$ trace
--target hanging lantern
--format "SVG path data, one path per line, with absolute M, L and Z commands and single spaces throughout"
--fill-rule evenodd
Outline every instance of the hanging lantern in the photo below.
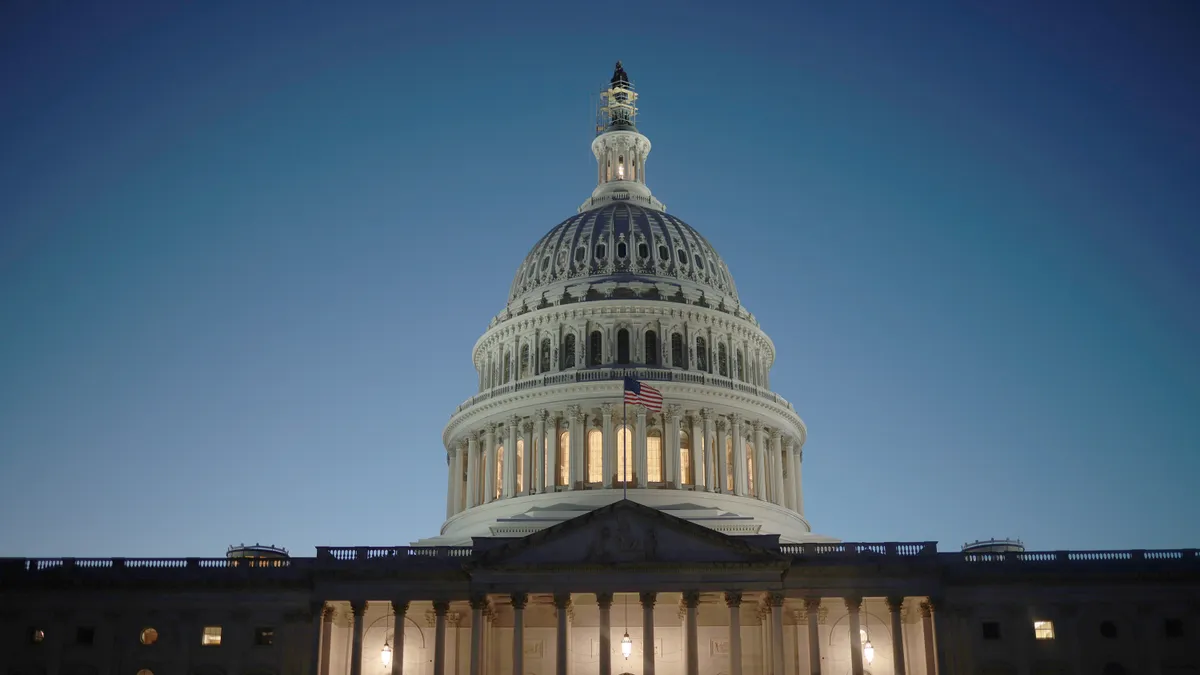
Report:
M 380 657 L 382 664 L 385 668 L 391 665 L 392 657 L 392 648 L 386 639 L 380 654 Z
M 632 640 L 627 631 L 621 641 L 621 651 L 625 659 L 629 659 L 632 653 Z
M 873 661 L 875 650 L 870 640 L 867 640 L 863 647 L 863 656 L 867 665 L 870 665 Z

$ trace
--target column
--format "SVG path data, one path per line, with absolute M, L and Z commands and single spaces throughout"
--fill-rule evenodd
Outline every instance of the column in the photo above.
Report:
M 802 517 L 804 513 L 802 486 L 802 466 L 803 454 L 802 447 L 798 443 L 794 450 L 794 456 L 795 460 L 794 465 L 795 469 L 794 473 L 796 510 Z
M 785 675 L 784 664 L 783 616 L 782 611 L 785 598 L 783 592 L 771 592 L 768 598 L 771 612 L 771 655 L 774 675 Z
M 740 607 L 742 600 L 742 595 L 740 591 L 726 591 L 725 596 L 726 603 L 729 609 L 730 675 L 742 675 L 742 640 L 740 614 Z
M 445 515 L 447 519 L 453 514 L 454 494 L 454 482 L 455 458 L 457 451 L 456 446 L 452 446 L 447 449 L 446 461 L 447 463 L 447 481 L 446 488 Z
M 482 656 L 483 628 L 483 610 L 486 605 L 486 597 L 482 595 L 477 595 L 470 598 L 471 616 L 470 655 L 470 666 L 469 675 L 482 675 Z
M 795 455 L 792 451 L 792 440 L 791 436 L 782 436 L 782 455 L 785 459 L 786 475 L 784 482 L 784 504 L 786 508 L 796 511 L 795 490 L 795 478 L 796 468 Z
M 904 597 L 889 597 L 886 601 L 890 616 L 893 650 L 894 675 L 906 675 L 903 638 L 903 626 L 901 613 Z
M 702 423 L 706 473 L 705 478 L 706 489 L 711 492 L 721 492 L 723 488 L 718 482 L 718 458 L 723 456 L 723 447 L 721 452 L 715 452 L 715 417 L 713 408 L 703 408 L 700 413 Z
M 507 430 L 507 440 L 505 444 L 502 494 L 504 498 L 510 498 L 516 495 L 516 480 L 517 470 L 516 445 L 521 419 L 515 415 L 508 419 Z
M 512 605 L 514 617 L 512 651 L 512 675 L 524 675 L 523 656 L 524 635 L 523 614 L 529 596 L 525 593 L 513 593 L 510 599 Z
M 715 422 L 716 432 L 716 443 L 715 452 L 717 459 L 718 491 L 724 493 L 729 493 L 728 459 L 726 453 L 727 438 L 726 440 L 727 424 L 725 420 L 718 420 Z
M 643 611 L 643 664 L 642 675 L 655 675 L 654 634 L 654 606 L 656 598 L 656 592 L 641 592 L 639 596 Z
M 558 440 L 558 427 L 562 419 L 561 414 L 556 414 L 547 421 L 546 428 L 547 435 L 546 442 L 546 450 L 547 454 L 545 487 L 547 492 L 553 492 L 558 484 L 559 477 Z
M 662 450 L 664 454 L 664 463 L 669 472 L 663 479 L 676 489 L 681 488 L 683 483 L 682 462 L 680 455 L 681 442 L 680 425 L 682 421 L 680 417 L 680 406 L 672 404 L 667 406 L 663 414 Z
M 353 617 L 353 625 L 352 646 L 350 670 L 350 675 L 362 675 L 362 655 L 363 647 L 364 615 L 366 608 L 366 601 L 350 601 L 351 609 Z
M 646 487 L 648 479 L 648 466 L 646 446 L 647 431 L 646 426 L 646 408 L 638 405 L 635 412 L 636 424 L 634 431 L 634 453 L 636 470 L 635 483 L 638 487 Z
M 445 666 L 446 656 L 445 652 L 446 614 L 449 608 L 449 603 L 445 601 L 434 601 L 433 605 L 435 616 L 434 655 L 434 666 L 433 675 L 445 675 Z
M 557 593 L 552 597 L 556 611 L 556 630 L 555 675 L 568 675 L 567 609 L 570 603 L 570 593 Z
M 922 623 L 923 642 L 925 657 L 925 675 L 937 675 L 936 659 L 932 615 L 932 606 L 930 602 L 920 602 L 920 611 Z
M 312 603 L 311 610 L 313 625 L 312 650 L 310 664 L 307 672 L 311 675 L 319 675 L 322 650 L 322 642 L 324 623 L 324 615 L 325 603 L 321 601 Z
M 821 675 L 820 639 L 819 630 L 819 613 L 821 602 L 820 597 L 810 597 L 805 599 L 805 606 L 807 617 L 807 636 L 809 660 L 809 675 Z
M 534 433 L 535 437 L 534 474 L 534 489 L 538 492 L 544 491 L 544 487 L 549 485 L 546 480 L 547 453 L 546 436 L 546 422 L 549 415 L 548 410 L 541 409 L 536 412 Z
M 611 675 L 611 608 L 613 600 L 613 593 L 597 593 L 597 602 L 599 610 L 599 675 Z
M 578 405 L 570 405 L 567 410 L 569 433 L 569 489 L 574 490 L 584 480 L 582 455 L 582 451 L 586 429 L 584 422 L 585 416 Z
M 523 442 L 524 447 L 523 451 L 521 480 L 522 484 L 520 494 L 525 495 L 535 494 L 537 491 L 535 487 L 533 467 L 535 452 L 533 446 L 533 423 L 529 421 L 522 422 Z
M 863 661 L 860 628 L 860 609 L 862 601 L 861 597 L 847 597 L 844 601 L 849 614 L 848 618 L 851 655 L 851 669 L 852 675 L 863 675 Z
M 326 605 L 322 611 L 322 640 L 324 647 L 321 655 L 319 675 L 329 675 L 330 669 L 332 636 L 332 632 L 335 615 L 335 611 L 332 606 Z
M 688 591 L 683 593 L 683 598 L 686 615 L 686 634 L 685 639 L 686 661 L 686 675 L 699 675 L 698 650 L 697 618 L 700 595 L 698 591 Z
M 755 495 L 757 499 L 767 501 L 769 490 L 766 477 L 766 470 L 768 455 L 766 451 L 765 432 L 763 425 L 759 420 L 753 420 L 751 424 L 754 436 L 754 448 L 753 446 L 755 477 Z
M 602 414 L 602 431 L 603 437 L 602 446 L 603 484 L 605 488 L 613 488 L 613 480 L 618 470 L 616 463 L 616 451 L 615 434 L 613 426 L 613 404 L 606 403 L 601 406 Z
M 483 503 L 489 503 L 495 499 L 496 487 L 495 483 L 497 451 L 496 434 L 497 424 L 489 424 L 486 429 L 485 438 L 485 450 L 487 461 L 481 468 L 483 472 Z
M 454 487 L 454 505 L 453 512 L 456 514 L 465 509 L 464 502 L 465 479 L 464 475 L 465 471 L 465 465 L 467 461 L 468 444 L 465 439 L 459 441 L 458 450 L 456 454 L 456 461 Z
M 747 459 L 745 451 L 745 443 L 742 437 L 742 417 L 737 413 L 729 415 L 734 459 L 734 491 L 736 495 L 744 497 L 747 493 Z
M 477 432 L 469 432 L 468 437 L 467 482 L 466 508 L 473 508 L 479 504 L 479 489 L 478 485 L 480 457 L 479 436 Z
M 711 484 L 707 479 L 708 455 L 703 428 L 702 417 L 704 411 L 699 411 L 691 417 L 690 439 L 692 451 L 692 482 L 697 490 L 711 490 Z
M 775 429 L 771 429 L 769 433 L 769 449 L 772 467 L 771 476 L 771 500 L 774 504 L 782 506 L 786 503 L 783 484 L 784 464 L 781 447 L 781 433 Z
M 409 604 L 408 600 L 393 600 L 390 607 L 394 612 L 394 631 L 392 639 L 392 646 L 393 650 L 391 668 L 391 675 L 403 675 L 405 641 L 404 634 L 405 622 Z

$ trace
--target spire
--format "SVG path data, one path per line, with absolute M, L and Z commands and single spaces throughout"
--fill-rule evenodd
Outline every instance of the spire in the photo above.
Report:
M 621 61 L 617 61 L 608 87 L 600 93 L 600 105 L 597 112 L 596 137 L 591 144 L 598 163 L 598 183 L 591 198 L 580 207 L 581 212 L 615 201 L 627 201 L 663 211 L 665 207 L 653 197 L 645 182 L 645 161 L 651 149 L 650 140 L 638 131 L 636 124 L 638 96 Z

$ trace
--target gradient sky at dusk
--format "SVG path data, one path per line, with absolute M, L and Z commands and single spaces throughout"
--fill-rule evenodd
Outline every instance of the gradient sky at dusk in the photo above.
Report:
M 436 534 L 444 517 L 446 476 L 441 432 L 453 408 L 476 391 L 469 350 L 504 303 L 512 276 L 530 247 L 591 194 L 591 101 L 620 57 L 642 95 L 639 127 L 655 144 L 646 171 L 655 196 L 714 243 L 779 354 L 771 380 L 809 425 L 804 467 L 806 510 L 815 531 L 853 541 L 938 540 L 946 551 L 969 539 L 1019 535 L 1034 549 L 1197 547 L 1200 531 L 1200 15 L 1194 2 L 1027 2 L 695 3 L 332 3 L 154 2 L 76 3 L 18 0 L 0 5 L 0 556 L 208 556 L 237 541 L 275 543 L 309 556 L 316 545 L 395 545 Z

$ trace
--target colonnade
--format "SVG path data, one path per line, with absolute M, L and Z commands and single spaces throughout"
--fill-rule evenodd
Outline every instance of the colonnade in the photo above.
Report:
M 547 492 L 628 487 L 708 491 L 757 498 L 803 514 L 802 448 L 798 438 L 736 413 L 720 414 L 713 408 L 684 410 L 678 405 L 668 405 L 662 413 L 650 413 L 642 405 L 626 409 L 618 404 L 607 403 L 587 410 L 578 405 L 567 406 L 565 411 L 538 410 L 533 416 L 515 416 L 464 433 L 448 450 L 447 517 L 496 500 Z
M 744 600 L 761 599 L 769 609 L 769 616 L 764 616 L 764 640 L 770 654 L 764 653 L 763 672 L 785 675 L 783 608 L 788 595 L 779 591 L 753 594 L 732 590 L 720 594 L 728 610 L 729 675 L 744 675 L 741 606 Z M 474 595 L 470 599 L 469 675 L 485 675 L 485 613 L 494 602 L 511 604 L 513 620 L 511 660 L 511 673 L 524 674 L 524 613 L 531 600 L 527 592 L 500 595 Z M 807 627 L 808 675 L 822 675 L 822 648 L 819 628 L 823 603 L 844 602 L 848 620 L 849 654 L 852 675 L 864 675 L 864 646 L 860 637 L 860 612 L 863 602 L 862 596 L 834 598 L 809 596 L 802 598 Z M 684 674 L 698 675 L 700 660 L 697 619 L 702 593 L 694 590 L 682 592 L 681 617 L 683 624 Z M 581 675 L 569 673 L 569 612 L 581 594 L 557 593 L 550 596 L 555 612 L 555 675 Z M 600 592 L 594 594 L 599 620 L 596 637 L 599 646 L 597 675 L 613 675 L 612 660 L 613 650 L 611 615 L 614 593 Z M 307 675 L 329 675 L 329 637 L 333 614 L 328 605 L 321 602 L 314 616 L 311 665 Z M 893 675 L 906 675 L 905 644 L 902 633 L 904 597 L 887 597 L 886 603 L 890 619 Z M 432 675 L 446 675 L 446 641 L 449 600 L 432 601 L 434 620 Z M 938 675 L 935 641 L 935 613 L 931 601 L 923 600 L 919 602 L 925 662 L 922 675 Z M 350 601 L 353 618 L 349 675 L 363 675 L 364 618 L 368 602 Z M 641 645 L 655 645 L 654 609 L 659 593 L 644 590 L 637 595 L 642 610 Z M 396 630 L 391 648 L 390 675 L 404 675 L 404 630 Z M 387 602 L 398 627 L 404 626 L 410 603 L 407 599 Z M 642 675 L 655 675 L 655 649 L 641 649 Z

